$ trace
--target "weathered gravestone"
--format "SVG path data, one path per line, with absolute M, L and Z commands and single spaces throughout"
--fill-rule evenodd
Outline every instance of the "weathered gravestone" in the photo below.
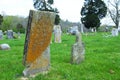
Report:
M 54 24 L 55 14 L 51 12 L 43 11 L 35 11 L 31 10 L 29 16 L 28 24 L 27 29 L 25 44 L 24 49 L 23 63 L 26 67 L 26 68 L 23 72 L 24 76 L 31 75 L 38 73 L 41 73 L 45 71 L 48 71 L 50 67 L 50 42 L 52 34 L 52 32 Z
M 21 37 L 21 35 L 19 31 L 17 34 L 18 35 L 18 39 L 22 38 Z
M 55 25 L 54 28 L 54 42 L 57 43 L 61 43 L 61 36 L 62 32 L 61 27 L 60 25 Z
M 0 44 L 0 50 L 9 50 L 10 48 L 9 44 L 3 43 L 5 44 Z
M 118 36 L 119 32 L 118 34 L 118 29 L 117 28 L 113 28 L 111 32 L 112 34 L 112 36 Z
M 118 32 L 120 32 L 120 25 L 118 28 Z
M 76 42 L 77 43 L 73 44 L 72 48 L 72 52 L 71 55 L 72 55 L 71 59 L 71 63 L 74 64 L 78 64 L 82 62 L 84 60 L 85 56 L 85 51 L 84 46 L 82 42 L 82 41 L 81 37 L 82 39 L 81 35 L 82 37 L 81 33 L 77 32 L 76 35 Z
M 3 39 L 3 33 L 1 29 L 0 32 L 0 40 Z
M 9 39 L 13 39 L 13 31 L 11 30 L 7 30 L 7 38 Z

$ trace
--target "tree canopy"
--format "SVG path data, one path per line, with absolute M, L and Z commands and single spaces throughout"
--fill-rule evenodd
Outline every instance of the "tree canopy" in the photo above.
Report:
M 108 6 L 108 11 L 112 20 L 115 24 L 116 28 L 118 28 L 120 23 L 120 0 L 108 0 L 108 4 L 107 2 Z
M 55 2 L 52 0 L 46 0 L 48 1 L 44 0 L 33 0 L 34 4 L 33 4 L 35 9 L 43 11 L 48 11 L 55 12 L 55 9 L 50 6 Z
M 57 14 L 55 18 L 55 20 L 54 24 L 57 25 L 60 23 L 60 18 L 58 14 Z
M 101 19 L 106 16 L 107 12 L 107 8 L 105 4 L 102 0 L 85 0 L 84 5 L 81 10 L 81 14 L 82 16 L 81 21 L 85 26 L 87 28 L 94 28 L 94 27 L 98 28 L 100 25 L 100 19 Z
M 17 30 L 18 24 L 20 24 L 22 25 L 22 27 L 19 31 L 22 33 L 26 32 L 25 31 L 25 29 L 27 25 L 28 17 L 27 18 L 16 16 L 6 16 L 8 15 L 4 16 L 2 24 L 0 25 L 0 29 L 4 31 L 11 29 L 15 32 L 18 32 L 18 28 Z

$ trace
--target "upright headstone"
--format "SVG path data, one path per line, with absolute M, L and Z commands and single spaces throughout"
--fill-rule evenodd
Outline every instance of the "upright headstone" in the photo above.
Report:
M 84 60 L 85 56 L 85 50 L 84 46 L 82 42 L 82 41 L 81 37 L 82 39 L 81 35 L 82 37 L 81 33 L 77 32 L 76 35 L 76 43 L 72 46 L 72 50 L 71 55 L 72 55 L 71 59 L 71 63 L 74 64 L 79 64 L 80 63 Z
M 118 29 L 114 28 L 113 28 L 111 32 L 112 34 L 112 36 L 118 36 L 119 32 L 118 34 Z
M 20 32 L 17 33 L 19 39 L 20 37 L 21 39 L 21 35 Z
M 7 30 L 7 38 L 9 39 L 13 39 L 13 31 L 11 30 Z
M 24 76 L 31 75 L 38 73 L 41 73 L 45 71 L 48 71 L 50 67 L 50 45 L 49 47 L 50 43 L 52 34 L 53 26 L 54 26 L 55 14 L 51 12 L 43 11 L 35 11 L 31 10 L 29 16 L 28 24 L 27 29 L 25 44 L 24 49 L 23 63 L 26 67 L 26 68 L 23 72 Z
M 120 32 L 120 25 L 118 28 L 118 32 Z
M 0 32 L 0 40 L 3 39 L 3 33 L 1 29 Z
M 54 42 L 57 43 L 61 43 L 61 36 L 62 32 L 61 27 L 60 25 L 55 25 L 54 28 Z
M 84 24 L 81 24 L 81 33 L 84 33 Z

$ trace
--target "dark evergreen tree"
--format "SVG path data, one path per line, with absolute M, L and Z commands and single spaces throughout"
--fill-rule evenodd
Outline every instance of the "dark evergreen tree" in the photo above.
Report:
M 60 21 L 60 18 L 58 14 L 57 14 L 55 18 L 55 22 L 54 23 L 55 25 L 59 25 Z
M 98 28 L 100 25 L 100 19 L 101 19 L 106 16 L 107 12 L 107 8 L 105 4 L 102 0 L 85 0 L 84 5 L 81 10 L 81 14 L 82 16 L 81 21 L 85 26 L 87 28 L 94 28 L 94 27 Z
M 51 7 L 51 5 L 55 2 L 52 0 L 46 0 L 48 1 L 44 0 L 33 0 L 34 4 L 34 8 L 38 10 L 44 11 L 48 11 L 55 12 L 54 8 Z
M 18 32 L 19 32 L 23 30 L 24 30 L 23 25 L 19 23 L 18 23 L 16 27 Z
M 2 24 L 3 20 L 3 16 L 1 14 L 0 16 L 0 26 Z

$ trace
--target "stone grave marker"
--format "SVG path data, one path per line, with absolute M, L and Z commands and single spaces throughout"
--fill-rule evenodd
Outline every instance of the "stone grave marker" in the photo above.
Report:
M 61 27 L 60 25 L 55 25 L 54 28 L 54 42 L 57 43 L 61 43 L 61 36 L 62 32 Z
M 17 34 L 18 35 L 18 39 L 22 38 L 21 37 L 21 35 L 19 31 Z
M 7 30 L 7 38 L 9 39 L 13 39 L 13 31 L 11 30 Z
M 118 36 L 119 33 L 118 30 L 119 29 L 113 28 L 111 32 L 112 34 L 112 36 Z
M 52 34 L 53 26 L 54 26 L 55 14 L 51 12 L 43 11 L 36 11 L 30 10 L 29 18 L 28 23 L 27 29 L 25 42 L 24 49 L 23 63 L 26 67 L 26 68 L 23 72 L 24 76 L 26 76 L 33 75 L 38 73 L 42 73 L 49 70 L 50 66 L 50 43 Z
M 120 25 L 118 28 L 118 32 L 120 32 Z
M 0 50 L 9 50 L 10 48 L 9 44 L 3 43 L 5 44 L 0 44 Z
M 76 35 L 76 42 L 77 43 L 73 44 L 72 49 L 71 55 L 72 55 L 71 59 L 71 63 L 74 64 L 78 64 L 82 62 L 84 60 L 85 56 L 85 50 L 84 46 L 82 42 L 82 38 L 81 35 L 82 37 L 81 33 L 77 32 Z
M 0 40 L 3 39 L 3 33 L 1 29 L 0 32 Z

